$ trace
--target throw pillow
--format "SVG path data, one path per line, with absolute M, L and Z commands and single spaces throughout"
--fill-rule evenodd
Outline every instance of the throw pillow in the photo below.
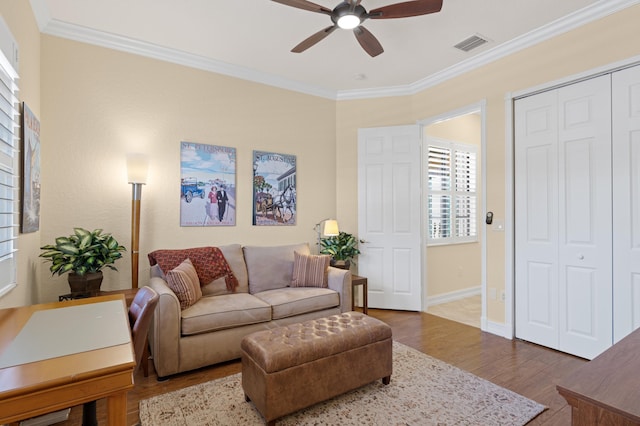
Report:
M 330 260 L 330 255 L 307 255 L 301 254 L 296 251 L 294 254 L 294 263 L 291 287 L 317 287 L 328 288 L 328 271 Z
M 166 279 L 169 286 L 176 295 L 180 303 L 181 309 L 185 309 L 189 307 L 199 300 L 202 296 L 199 280 L 195 269 L 190 259 L 186 259 L 179 265 L 166 273 Z
M 198 276 L 200 285 L 205 285 L 220 277 L 225 277 L 226 286 L 229 291 L 234 291 L 238 285 L 238 281 L 233 273 L 222 252 L 218 247 L 202 247 L 195 248 L 171 250 L 157 250 L 148 254 L 149 261 L 151 266 L 158 264 L 165 274 L 177 266 L 188 257 L 194 266 Z

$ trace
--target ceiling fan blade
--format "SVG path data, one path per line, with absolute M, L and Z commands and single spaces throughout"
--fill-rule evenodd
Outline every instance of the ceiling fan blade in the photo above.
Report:
M 408 1 L 385 6 L 369 11 L 369 18 L 374 19 L 383 19 L 400 18 L 416 16 L 439 12 L 442 7 L 443 0 L 417 0 L 413 1 Z
M 380 43 L 374 35 L 362 26 L 359 26 L 355 28 L 354 27 L 353 31 L 359 43 L 366 52 L 372 57 L 374 57 L 384 52 L 384 50 Z
M 331 16 L 332 10 L 317 4 L 311 2 L 306 0 L 272 0 L 273 1 L 285 5 L 301 9 L 319 13 L 323 13 Z
M 293 48 L 290 52 L 300 53 L 306 50 L 325 38 L 334 31 L 338 28 L 337 25 L 333 25 L 326 28 L 316 33 L 304 40 Z

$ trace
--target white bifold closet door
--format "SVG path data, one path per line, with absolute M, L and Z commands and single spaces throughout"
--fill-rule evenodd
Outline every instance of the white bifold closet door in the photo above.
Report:
M 516 100 L 515 105 L 515 263 L 516 337 L 590 359 L 596 356 L 611 345 L 613 317 L 612 310 L 612 193 L 611 76 L 606 75 Z
M 614 145 L 613 152 L 613 195 L 614 199 L 613 220 L 613 237 L 614 245 L 613 254 L 614 276 L 614 344 L 635 329 L 640 327 L 640 65 L 612 73 L 613 107 L 612 115 Z

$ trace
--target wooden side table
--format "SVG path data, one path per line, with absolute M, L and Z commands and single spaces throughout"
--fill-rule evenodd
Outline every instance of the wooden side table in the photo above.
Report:
M 354 293 L 357 286 L 363 286 L 363 312 L 365 315 L 368 314 L 368 281 L 366 277 L 356 275 L 352 275 L 352 310 L 355 310 L 355 301 L 353 297 L 353 291 Z

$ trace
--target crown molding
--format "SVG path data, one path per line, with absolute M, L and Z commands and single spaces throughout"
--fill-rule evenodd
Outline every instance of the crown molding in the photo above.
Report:
M 216 60 L 178 50 L 172 49 L 141 41 L 51 19 L 41 31 L 42 33 L 138 55 L 189 67 L 271 86 L 328 99 L 336 100 L 336 92 L 284 78 L 279 76 Z
M 640 3 L 640 0 L 601 0 L 589 6 L 514 39 L 410 84 L 386 87 L 336 91 L 284 78 L 279 76 L 173 49 L 167 48 L 133 39 L 51 19 L 45 0 L 30 0 L 38 24 L 42 33 L 113 49 L 237 78 L 284 89 L 333 100 L 350 100 L 412 95 L 531 46 L 591 22 Z
M 403 96 L 415 94 L 502 58 L 596 20 L 620 11 L 624 9 L 640 3 L 640 0 L 602 0 L 596 3 L 500 45 L 408 85 L 404 86 L 338 91 L 337 100 L 343 100 L 386 97 L 386 96 Z

